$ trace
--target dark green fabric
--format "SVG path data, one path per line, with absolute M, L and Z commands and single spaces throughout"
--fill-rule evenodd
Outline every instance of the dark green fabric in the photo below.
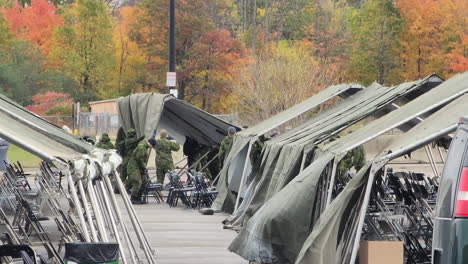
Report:
M 315 150 L 315 160 L 291 182 L 265 202 L 246 224 L 246 232 L 242 231 L 230 247 L 231 250 L 249 260 L 255 261 L 259 259 L 279 259 L 284 263 L 294 263 L 300 251 L 296 243 L 303 243 L 304 233 L 309 234 L 315 231 L 316 221 L 323 212 L 327 186 L 323 186 L 320 191 L 314 183 L 326 182 L 329 178 L 333 159 L 337 161 L 349 151 L 358 146 L 400 125 L 401 123 L 438 108 L 442 101 L 454 95 L 460 96 L 467 91 L 468 73 L 464 73 L 453 77 L 398 109 L 333 142 L 321 145 L 319 150 Z M 467 94 L 446 107 L 443 115 L 432 118 L 435 114 L 431 116 L 431 122 L 426 125 L 419 125 L 408 132 L 404 140 L 398 140 L 395 145 L 387 149 L 385 153 L 394 152 L 401 148 L 409 146 L 419 139 L 426 137 L 437 132 L 448 124 L 456 123 L 460 114 L 468 112 Z M 321 244 L 311 249 L 315 254 L 330 256 L 335 256 L 331 259 L 318 257 L 310 259 L 300 263 L 315 263 L 319 264 L 338 263 L 348 263 L 334 260 L 338 257 L 346 256 L 340 252 L 336 257 L 334 253 L 325 252 L 321 253 L 320 250 L 337 250 L 337 237 L 329 234 L 338 234 L 337 230 L 340 226 L 333 225 L 331 229 L 320 231 L 320 238 L 326 245 Z M 327 215 L 335 217 L 353 217 L 344 211 L 330 211 Z M 339 199 L 344 202 L 339 208 L 351 206 L 354 201 L 346 199 Z M 334 219 L 322 219 L 322 223 L 334 222 Z M 336 219 L 341 223 L 352 223 L 345 219 Z M 280 227 L 274 219 L 285 222 Z M 321 204 L 316 205 L 318 195 L 321 197 Z M 312 211 L 304 210 L 306 206 L 313 208 Z M 366 169 L 365 165 L 357 175 L 362 175 L 361 171 Z M 274 242 L 274 250 L 270 250 L 272 246 Z M 304 185 L 302 190 L 299 184 Z M 349 185 L 351 189 L 355 185 Z

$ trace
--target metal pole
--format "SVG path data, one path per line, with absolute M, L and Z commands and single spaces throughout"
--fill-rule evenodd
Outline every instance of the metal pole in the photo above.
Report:
M 200 173 L 201 172 L 211 164 L 219 155 L 219 153 L 214 156 L 216 157 L 214 157 L 208 162 L 207 163 L 205 166 L 200 169 Z
M 444 158 L 440 147 L 437 146 L 437 149 L 441 160 L 445 165 L 445 158 Z
M 432 160 L 437 173 L 437 176 L 440 176 L 440 173 L 437 167 L 437 165 L 434 155 L 430 146 L 427 146 L 428 150 Z
M 91 180 L 89 180 L 87 186 L 88 193 L 90 197 L 91 205 L 93 209 L 94 215 L 96 219 L 98 230 L 100 234 L 102 242 L 108 242 L 108 239 L 106 231 L 104 226 L 103 219 L 101 211 L 102 210 L 98 203 L 97 204 L 97 199 Z
M 151 250 L 147 241 L 145 234 L 141 230 L 143 228 L 138 228 L 137 217 L 133 214 L 131 209 L 133 209 L 131 205 L 129 206 L 130 201 L 127 195 L 126 196 L 126 191 L 120 178 L 117 172 L 114 176 L 122 198 L 127 209 L 132 224 L 134 228 L 134 230 L 147 258 L 150 263 L 155 263 L 151 255 Z M 112 192 L 109 191 L 110 196 L 120 222 L 123 223 L 122 215 L 119 206 L 115 197 Z M 107 186 L 109 190 L 112 190 L 112 185 L 108 175 L 104 175 L 104 179 Z
M 235 214 L 239 205 L 240 199 L 241 194 L 244 188 L 244 184 L 247 171 L 247 165 L 249 162 L 250 154 L 252 147 L 254 141 L 251 140 L 249 143 L 249 147 L 248 148 L 245 162 L 240 183 L 239 190 L 236 201 L 233 214 Z
M 438 173 L 436 167 L 434 165 L 429 152 L 427 144 L 426 146 L 424 146 L 425 151 L 427 156 L 432 169 L 435 175 L 433 176 L 438 176 Z
M 143 227 L 136 213 L 134 208 L 131 203 L 129 198 L 125 195 L 126 196 L 121 196 L 125 206 L 126 206 L 128 212 L 133 225 L 137 234 L 137 235 L 142 237 L 142 246 L 146 246 L 147 249 L 149 253 L 154 254 L 154 250 L 151 249 L 151 246 L 144 231 Z M 124 190 L 124 186 L 117 174 L 116 176 L 118 180 L 118 186 L 123 190 Z
M 81 198 L 83 203 L 83 206 L 85 210 L 87 219 L 88 219 L 88 223 L 90 227 L 91 233 L 94 241 L 99 241 L 97 235 L 94 225 L 93 220 L 91 214 L 91 210 L 90 212 L 89 207 L 86 195 L 82 182 L 82 180 L 78 180 L 77 182 L 80 193 Z
M 119 231 L 117 228 L 112 212 L 107 196 L 105 187 L 101 181 L 98 182 L 101 192 L 100 192 L 103 196 L 104 204 L 109 215 L 109 219 L 111 223 L 111 226 L 114 232 L 116 239 L 116 240 L 119 245 L 119 249 L 122 260 L 124 264 L 126 264 L 126 257 L 124 252 L 124 248 L 121 241 L 119 233 Z
M 176 68 L 175 39 L 175 0 L 169 0 L 169 72 L 176 72 Z M 168 93 L 170 93 L 170 91 L 171 87 L 168 87 Z M 179 98 L 182 99 L 184 98 Z
M 327 197 L 326 204 L 325 208 L 327 208 L 331 202 L 332 194 L 335 180 L 336 176 L 337 164 L 338 162 L 335 156 L 333 163 L 331 178 L 329 184 L 328 194 Z
M 358 226 L 356 232 L 356 236 L 355 236 L 353 249 L 350 261 L 354 264 L 357 256 L 357 252 L 359 247 L 359 243 L 364 222 L 370 197 L 371 191 L 375 176 L 376 171 L 375 170 L 375 164 L 372 164 L 365 193 L 363 203 L 361 206 L 361 209 L 359 215 L 359 219 Z
M 125 222 L 121 222 L 117 224 L 120 224 L 123 228 L 123 233 L 125 241 L 129 249 L 130 254 L 132 259 L 133 264 L 140 263 L 141 263 L 140 259 L 137 252 L 136 248 L 130 236 L 130 235 L 129 231 Z M 105 191 L 106 197 L 108 201 L 107 194 L 113 192 L 113 189 L 108 189 L 103 183 L 103 189 L 108 191 L 106 193 Z M 117 209 L 113 208 L 113 203 L 110 203 L 109 207 L 114 209 L 110 213 L 115 217 L 112 213 L 116 213 Z
M 85 239 L 86 242 L 91 242 L 91 241 L 86 224 L 83 214 L 82 208 L 80 207 L 80 203 L 78 198 L 72 177 L 70 172 L 67 172 L 67 179 L 69 186 L 70 191 L 75 205 L 82 229 Z

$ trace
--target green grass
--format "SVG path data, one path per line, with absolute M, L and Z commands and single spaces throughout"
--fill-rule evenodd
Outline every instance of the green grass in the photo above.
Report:
M 13 162 L 20 161 L 23 167 L 28 168 L 38 168 L 41 161 L 41 159 L 34 155 L 12 144 L 11 143 L 8 149 L 7 156 L 9 162 Z

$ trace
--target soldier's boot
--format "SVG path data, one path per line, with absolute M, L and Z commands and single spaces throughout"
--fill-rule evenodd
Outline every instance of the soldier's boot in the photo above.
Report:
M 132 204 L 143 204 L 143 203 L 140 197 L 139 197 L 132 195 L 131 196 L 131 200 Z

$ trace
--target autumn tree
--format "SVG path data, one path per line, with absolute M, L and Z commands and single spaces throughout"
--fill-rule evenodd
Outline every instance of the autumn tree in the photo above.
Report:
M 352 13 L 349 18 L 349 28 L 351 35 L 351 46 L 348 52 L 349 58 L 347 65 L 348 78 L 354 81 L 359 81 L 364 84 L 368 84 L 375 80 L 383 84 L 395 80 L 388 80 L 393 70 L 398 67 L 397 47 L 399 43 L 398 38 L 401 31 L 402 21 L 398 10 L 394 5 L 392 0 L 367 0 L 363 5 L 362 10 L 352 9 Z
M 277 44 L 272 44 L 266 51 L 259 54 L 250 61 L 246 63 L 238 64 L 233 75 L 233 92 L 237 102 L 237 106 L 241 119 L 249 123 L 254 123 L 258 122 L 287 109 L 292 106 L 302 101 L 324 87 L 336 81 L 324 78 L 324 70 L 314 58 L 309 48 L 302 43 L 289 43 L 286 41 L 282 41 Z
M 71 114 L 71 106 L 73 102 L 69 94 L 50 91 L 42 93 L 32 96 L 32 104 L 26 107 L 28 110 L 33 112 L 38 115 L 65 114 Z
M 11 30 L 17 38 L 29 41 L 37 45 L 44 54 L 48 54 L 51 37 L 55 27 L 62 23 L 61 17 L 56 12 L 54 5 L 46 0 L 32 0 L 30 4 L 24 7 L 17 3 L 14 3 L 13 6 L 4 10 L 4 15 L 10 26 Z
M 216 30 L 204 32 L 200 40 L 194 44 L 186 61 L 187 68 L 193 68 L 192 74 L 194 79 L 192 88 L 187 95 L 188 98 L 192 98 L 193 102 L 198 101 L 202 108 L 208 111 L 225 112 L 230 107 L 232 102 L 229 98 L 231 91 L 230 83 L 232 79 L 232 72 L 235 65 L 242 62 L 246 55 L 244 47 L 240 40 L 231 37 L 227 30 Z
M 114 28 L 113 37 L 116 48 L 116 54 L 117 62 L 115 66 L 114 74 L 116 75 L 113 82 L 115 96 L 122 95 L 127 95 L 133 92 L 141 91 L 144 84 L 143 80 L 145 79 L 145 55 L 143 51 L 136 42 L 132 40 L 130 36 L 131 26 L 138 21 L 134 7 L 123 7 L 116 10 L 115 16 L 117 21 L 116 25 Z
M 45 68 L 44 63 L 45 59 L 37 47 L 33 46 L 30 42 L 26 42 L 21 40 L 12 40 L 9 47 L 0 48 L 0 92 L 22 105 L 30 104 L 32 95 L 45 90 L 45 89 L 59 91 L 64 87 L 73 87 L 75 83 L 56 71 Z
M 64 22 L 63 26 L 57 28 L 53 37 L 53 45 L 50 57 L 53 64 L 63 69 L 64 74 L 74 80 L 79 84 L 78 88 L 70 92 L 75 99 L 86 103 L 97 98 L 99 91 L 103 91 L 109 88 L 110 84 L 111 72 L 115 64 L 114 49 L 114 45 L 112 37 L 112 23 L 108 8 L 105 3 L 97 0 L 78 0 L 68 7 L 62 9 Z

